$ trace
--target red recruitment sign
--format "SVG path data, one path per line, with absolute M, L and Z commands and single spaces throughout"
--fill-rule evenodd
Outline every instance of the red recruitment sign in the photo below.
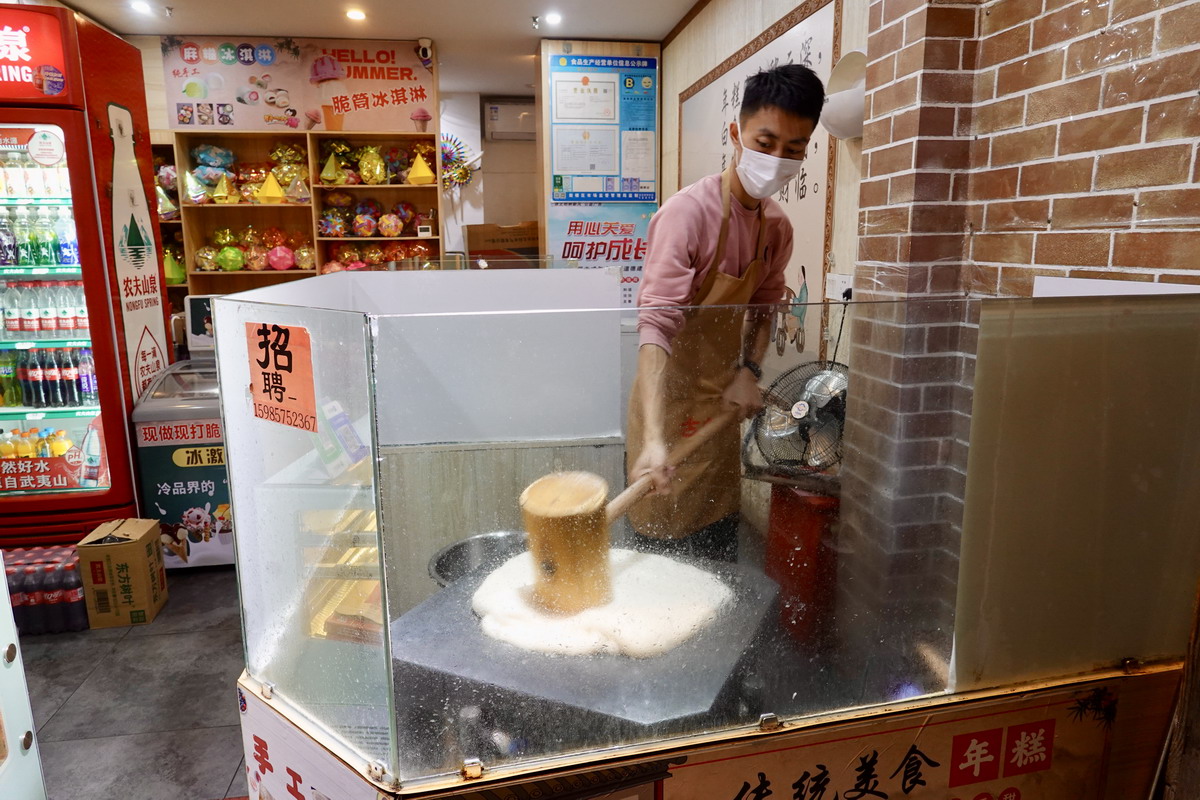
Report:
M 254 415 L 259 418 L 314 433 L 318 432 L 310 336 L 304 327 L 262 323 L 246 323 L 249 366 L 251 378 L 250 388 Z
M 57 17 L 46 13 L 20 10 L 6 10 L 0 11 L 0 98 L 9 99 L 44 98 L 62 95 L 66 89 L 66 67 L 60 23 Z

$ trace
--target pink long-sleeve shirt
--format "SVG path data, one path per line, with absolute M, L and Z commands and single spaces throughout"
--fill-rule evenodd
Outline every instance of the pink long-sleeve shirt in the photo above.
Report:
M 683 325 L 683 311 L 672 308 L 650 308 L 660 306 L 687 306 L 693 302 L 707 275 L 717 248 L 722 213 L 721 174 L 715 174 L 701 179 L 670 197 L 651 219 L 638 305 L 647 309 L 638 315 L 639 344 L 655 343 L 670 353 L 673 339 Z M 769 198 L 762 201 L 767 234 L 764 264 L 749 302 L 753 304 L 770 304 L 781 300 L 785 283 L 784 270 L 792 252 L 792 225 L 777 202 Z M 718 268 L 726 274 L 739 278 L 755 256 L 758 233 L 757 211 L 746 209 L 733 197 L 725 252 Z

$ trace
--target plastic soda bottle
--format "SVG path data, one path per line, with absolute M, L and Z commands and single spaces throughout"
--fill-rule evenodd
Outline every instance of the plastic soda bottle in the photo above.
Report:
M 21 405 L 20 396 L 20 388 L 17 383 L 16 368 L 17 354 L 12 351 L 0 352 L 0 406 L 16 406 Z
M 60 408 L 66 405 L 62 389 L 62 374 L 55 350 L 47 349 L 42 352 L 42 363 L 47 407 Z
M 0 459 L 16 459 L 16 446 L 14 438 L 14 432 L 5 432 L 0 439 Z
M 51 457 L 62 457 L 69 451 L 73 443 L 68 437 L 66 429 L 60 429 L 55 432 L 54 437 L 50 445 L 50 453 Z
M 26 597 L 24 589 L 24 576 L 15 566 L 5 567 L 5 572 L 8 590 L 16 625 L 19 632 L 24 632 L 27 625 L 26 614 Z
M 59 565 L 51 563 L 43 565 L 43 577 L 42 590 L 47 632 L 52 633 L 57 633 L 65 630 L 65 606 L 63 602 L 62 570 Z
M 75 223 L 73 219 L 72 210 L 68 207 L 60 207 L 58 214 L 58 219 L 54 226 L 58 238 L 59 254 L 58 264 L 66 265 L 80 265 L 78 242 Z M 0 230 L 0 238 L 4 234 Z
M 11 225 L 11 229 L 14 235 L 17 251 L 17 264 L 21 266 L 37 266 L 36 253 L 36 245 L 27 209 L 23 207 L 19 207 L 14 210 Z
M 0 213 L 0 266 L 11 266 L 17 264 L 17 250 L 16 239 L 11 228 L 7 214 Z
M 80 351 L 78 364 L 80 400 L 83 406 L 94 406 L 99 404 L 98 384 L 95 366 L 90 350 L 85 349 Z
M 38 263 L 44 265 L 58 265 L 60 257 L 60 245 L 51 216 L 51 209 L 47 207 L 40 207 L 36 213 L 33 225 L 37 253 Z
M 42 577 L 40 568 L 36 566 L 28 566 L 24 568 L 25 584 L 27 633 L 32 635 L 46 633 L 46 622 L 44 602 L 42 591 Z
M 89 625 L 84 596 L 84 590 L 76 561 L 69 561 L 64 565 L 62 578 L 63 596 L 63 603 L 65 611 L 65 629 L 69 631 L 78 631 L 88 629 Z
M 34 448 L 30 438 L 30 431 L 23 431 L 15 444 L 16 454 L 17 458 L 34 458 Z
M 61 378 L 61 389 L 65 406 L 70 407 L 76 407 L 82 405 L 79 390 L 79 375 L 78 364 L 73 353 L 70 349 L 63 349 L 59 355 L 59 363 Z
M 94 420 L 89 426 L 82 441 L 81 448 L 83 460 L 80 476 L 79 485 L 85 487 L 95 487 L 99 485 L 103 467 L 103 447 L 102 436 Z

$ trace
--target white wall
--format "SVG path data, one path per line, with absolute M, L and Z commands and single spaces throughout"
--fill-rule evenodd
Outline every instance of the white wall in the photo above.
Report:
M 483 170 L 477 170 L 471 181 L 465 187 L 444 192 L 442 206 L 442 225 L 443 249 L 447 252 L 466 252 L 465 241 L 462 226 L 485 222 L 485 197 L 484 193 L 485 177 Z M 480 154 L 481 148 L 481 114 L 480 95 L 476 93 L 442 93 L 441 98 L 441 111 L 440 120 L 442 133 L 452 134 L 464 142 L 472 156 Z
M 485 221 L 492 224 L 507 225 L 538 219 L 539 184 L 540 178 L 537 161 L 537 141 L 484 141 L 483 171 L 487 177 L 487 191 L 484 201 Z

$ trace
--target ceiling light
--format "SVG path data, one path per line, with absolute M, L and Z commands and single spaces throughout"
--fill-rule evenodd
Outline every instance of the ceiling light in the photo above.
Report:
M 143 14 L 152 14 L 153 10 L 152 6 L 144 0 L 134 0 L 130 4 L 133 10 Z
M 550 12 L 545 15 L 545 22 L 550 25 L 557 25 L 561 23 L 562 17 L 560 13 L 556 12 Z
M 364 11 L 357 9 L 351 9 L 346 12 L 346 16 L 350 19 L 356 21 L 365 21 L 366 15 Z

